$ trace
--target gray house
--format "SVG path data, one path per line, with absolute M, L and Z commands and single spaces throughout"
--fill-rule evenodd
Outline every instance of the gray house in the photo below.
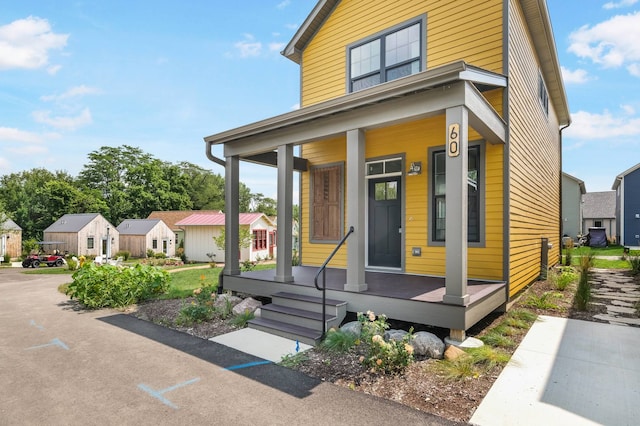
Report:
M 43 241 L 52 242 L 59 242 L 59 250 L 72 254 L 90 256 L 105 256 L 110 259 L 119 249 L 119 233 L 116 228 L 99 213 L 84 213 L 80 214 L 67 214 L 63 216 L 43 231 Z
M 587 191 L 583 181 L 575 177 L 563 172 L 562 175 L 562 234 L 575 239 L 577 235 L 582 233 L 582 205 L 583 197 Z
M 628 246 L 640 246 L 640 162 L 638 164 L 618 175 L 613 184 L 612 188 L 615 192 L 616 201 L 615 214 L 617 220 L 616 225 L 616 230 L 617 240 L 620 244 Z
M 175 256 L 175 237 L 172 229 L 159 219 L 126 219 L 117 227 L 120 237 L 120 250 L 127 250 L 132 256 L 141 258 L 147 256 L 147 250 L 151 250 L 155 253 L 163 253 L 169 257 Z
M 583 200 L 582 217 L 582 233 L 587 234 L 590 227 L 604 228 L 609 241 L 616 236 L 616 195 L 615 191 L 604 191 L 602 192 L 593 192 L 584 194 Z

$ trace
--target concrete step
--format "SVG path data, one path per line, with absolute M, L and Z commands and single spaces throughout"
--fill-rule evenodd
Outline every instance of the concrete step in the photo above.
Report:
M 261 318 L 254 318 L 248 322 L 249 327 L 258 330 L 297 341 L 314 346 L 319 343 L 322 336 L 322 331 L 288 323 L 260 317 Z

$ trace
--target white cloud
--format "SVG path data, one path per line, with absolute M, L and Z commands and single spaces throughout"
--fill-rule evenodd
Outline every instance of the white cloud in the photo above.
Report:
M 300 109 L 300 103 L 295 103 L 297 104 L 292 105 L 291 110 L 296 110 Z
M 47 73 L 49 73 L 50 75 L 54 75 L 63 67 L 60 65 L 54 65 L 47 68 Z
M 42 135 L 37 133 L 25 131 L 16 128 L 0 127 L 0 141 L 24 142 L 27 143 L 39 143 L 45 141 Z
M 11 162 L 5 158 L 0 157 L 0 169 L 5 170 L 11 170 Z
M 561 70 L 564 82 L 568 84 L 580 84 L 585 83 L 590 80 L 586 70 L 581 69 L 577 69 L 573 71 L 568 69 L 561 65 Z
M 44 154 L 49 152 L 48 147 L 44 145 L 33 144 L 29 145 L 22 145 L 18 147 L 8 148 L 7 151 L 16 154 L 25 155 L 29 155 Z
M 286 24 L 285 27 L 291 30 L 297 30 L 299 26 L 299 24 Z
M 274 52 L 281 52 L 284 48 L 286 45 L 285 43 L 277 42 L 273 42 L 269 44 L 269 51 Z
M 633 110 L 628 108 L 623 108 L 622 114 L 614 114 L 605 110 L 602 114 L 583 111 L 579 111 L 571 114 L 572 120 L 572 124 L 565 132 L 566 137 L 582 139 L 598 139 L 611 140 L 615 138 L 636 137 L 640 135 L 640 118 L 634 116 L 628 113 Z
M 290 5 L 291 1 L 289 0 L 284 0 L 275 6 L 279 9 L 283 9 Z
M 635 113 L 635 109 L 633 106 L 629 105 L 620 105 L 621 109 L 623 110 L 625 114 L 630 115 L 634 115 Z
M 52 32 L 49 22 L 45 19 L 30 16 L 27 18 L 14 21 L 9 24 L 0 27 L 0 70 L 18 68 L 35 69 L 47 66 L 49 59 L 49 51 L 53 49 L 62 49 L 66 44 L 69 36 L 65 34 L 56 34 Z
M 639 0 L 622 0 L 618 2 L 609 2 L 603 5 L 604 10 L 605 9 L 613 9 L 627 7 L 634 5 Z
M 627 66 L 627 70 L 628 70 L 630 74 L 636 77 L 640 77 L 640 64 L 638 63 L 634 63 Z
M 36 122 L 47 124 L 58 129 L 69 130 L 74 130 L 78 128 L 92 123 L 92 117 L 89 108 L 85 108 L 77 117 L 50 117 L 51 111 L 37 111 L 33 112 L 33 116 Z
M 103 92 L 101 90 L 96 88 L 90 87 L 84 85 L 80 85 L 71 88 L 65 92 L 61 94 L 57 95 L 47 95 L 40 98 L 43 101 L 54 101 L 66 99 L 75 97 L 79 97 L 87 95 L 97 94 L 101 94 Z
M 240 57 L 245 58 L 259 56 L 261 52 L 262 48 L 262 43 L 255 40 L 254 36 L 250 34 L 244 34 L 245 40 L 237 42 L 233 45 L 239 50 Z
M 570 34 L 569 38 L 571 43 L 568 50 L 582 58 L 586 58 L 605 67 L 620 67 L 626 64 L 632 74 L 636 70 L 640 61 L 640 44 L 636 41 L 640 39 L 640 11 L 625 15 L 617 15 L 592 27 L 584 26 Z

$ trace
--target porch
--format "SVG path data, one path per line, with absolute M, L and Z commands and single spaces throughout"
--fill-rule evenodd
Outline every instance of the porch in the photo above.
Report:
M 465 305 L 448 304 L 442 301 L 446 291 L 444 277 L 368 271 L 364 272 L 367 288 L 363 291 L 348 291 L 344 289 L 347 278 L 346 269 L 326 268 L 326 298 L 347 302 L 347 312 L 365 312 L 370 310 L 378 314 L 384 314 L 390 318 L 417 324 L 422 324 L 456 330 L 467 330 L 491 312 L 501 308 L 507 301 L 507 288 L 505 282 L 474 280 L 467 280 L 468 301 Z M 244 272 L 239 275 L 224 275 L 223 280 L 223 289 L 265 297 L 269 297 L 278 292 L 293 293 L 305 296 L 321 296 L 321 292 L 314 287 L 314 279 L 319 267 L 297 266 L 292 268 L 293 282 L 278 282 L 275 276 L 275 270 L 265 270 Z

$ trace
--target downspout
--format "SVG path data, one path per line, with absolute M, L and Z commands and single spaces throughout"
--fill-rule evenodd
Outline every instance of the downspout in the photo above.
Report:
M 558 263 L 562 265 L 562 251 L 563 247 L 562 240 L 563 242 L 562 227 L 563 224 L 562 211 L 563 204 L 562 199 L 562 191 L 563 187 L 562 182 L 563 159 L 562 150 L 563 143 L 562 132 L 571 125 L 571 120 L 569 117 L 568 123 L 564 126 L 560 127 L 559 132 L 559 143 L 560 163 L 559 186 L 559 205 L 559 240 L 560 244 L 558 258 Z M 580 204 L 580 212 L 582 208 Z M 582 226 L 582 224 L 579 225 Z
M 224 167 L 226 166 L 226 162 L 223 160 L 219 158 L 214 156 L 211 151 L 212 149 L 213 143 L 208 141 L 205 141 L 206 148 L 205 151 L 207 158 L 211 161 L 215 163 Z

